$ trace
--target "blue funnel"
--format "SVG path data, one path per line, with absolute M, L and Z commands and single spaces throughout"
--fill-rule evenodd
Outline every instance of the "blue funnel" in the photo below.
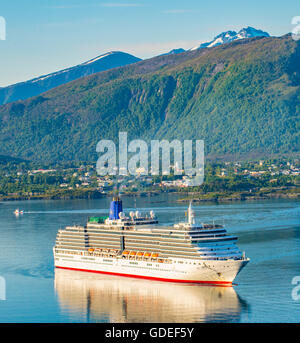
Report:
M 117 197 L 113 199 L 111 202 L 110 207 L 109 219 L 119 219 L 119 213 L 122 212 L 122 201 Z

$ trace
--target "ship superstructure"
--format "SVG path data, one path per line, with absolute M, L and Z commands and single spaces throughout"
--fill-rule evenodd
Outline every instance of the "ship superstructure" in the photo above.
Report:
M 236 245 L 237 237 L 232 235 L 228 235 L 224 227 L 220 225 L 210 224 L 196 224 L 195 217 L 191 204 L 188 209 L 188 220 L 170 227 L 158 225 L 158 221 L 153 211 L 143 217 L 139 211 L 131 211 L 128 216 L 123 212 L 122 201 L 116 197 L 111 203 L 109 217 L 90 217 L 85 226 L 70 226 L 58 231 L 56 242 L 54 249 L 55 266 L 61 268 L 143 278 L 182 282 L 208 283 L 231 284 L 238 273 L 249 261 Z

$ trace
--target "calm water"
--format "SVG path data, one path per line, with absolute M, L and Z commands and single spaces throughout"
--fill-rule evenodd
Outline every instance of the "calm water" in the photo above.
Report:
M 300 274 L 300 202 L 278 201 L 224 204 L 206 204 L 195 206 L 196 214 L 204 222 L 212 222 L 225 224 L 229 232 L 239 235 L 239 246 L 251 258 L 250 262 L 238 276 L 236 280 L 237 285 L 232 288 L 167 283 L 126 278 L 101 276 L 96 274 L 60 270 L 54 271 L 52 249 L 58 228 L 73 224 L 85 224 L 87 216 L 95 214 L 106 214 L 110 199 L 99 200 L 7 202 L 0 204 L 0 276 L 6 280 L 6 300 L 0 300 L 0 322 L 193 322 L 300 322 L 300 300 L 296 301 L 292 299 L 292 278 Z M 176 196 L 161 196 L 141 198 L 123 198 L 124 208 L 154 209 L 161 223 L 168 224 L 184 219 L 184 211 L 187 206 L 176 203 Z M 15 208 L 23 209 L 26 213 L 18 217 L 13 214 Z

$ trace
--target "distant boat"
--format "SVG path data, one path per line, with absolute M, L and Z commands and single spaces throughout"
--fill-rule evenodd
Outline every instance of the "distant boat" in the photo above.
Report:
M 23 214 L 25 212 L 22 210 L 16 209 L 14 212 L 15 215 Z

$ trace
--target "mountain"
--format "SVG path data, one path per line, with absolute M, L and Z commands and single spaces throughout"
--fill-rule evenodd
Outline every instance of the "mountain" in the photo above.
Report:
M 299 153 L 300 83 L 300 41 L 294 41 L 290 35 L 280 37 L 257 37 L 239 40 L 211 48 L 160 56 L 122 67 L 94 74 L 68 83 L 33 98 L 0 106 L 0 154 L 35 160 L 50 161 L 83 160 L 97 161 L 96 144 L 101 139 L 112 139 L 117 143 L 118 131 L 128 131 L 128 140 L 140 138 L 148 141 L 152 139 L 204 139 L 206 158 L 222 158 L 235 159 L 268 157 L 274 155 Z
M 231 31 L 224 32 L 215 37 L 214 40 L 210 41 L 211 42 L 202 43 L 190 49 L 191 50 L 195 50 L 208 47 L 212 47 L 231 42 L 237 40 L 248 38 L 259 37 L 269 37 L 268 33 L 251 27 L 247 27 L 240 30 L 239 32 Z
M 141 60 L 139 58 L 123 52 L 117 52 L 113 51 L 99 56 L 76 66 L 46 75 L 41 76 L 28 81 L 19 83 L 6 87 L 0 88 L 0 104 L 4 104 L 18 100 L 23 100 L 40 94 L 51 89 L 84 76 L 114 68 L 137 62 Z
M 169 52 L 165 54 L 167 55 L 168 54 L 178 54 L 186 51 L 182 48 L 178 48 L 177 49 L 173 49 Z
M 141 59 L 129 54 L 123 52 L 113 51 L 104 54 L 76 66 L 38 77 L 28 81 L 22 82 L 5 87 L 0 87 L 0 105 L 19 100 L 24 100 L 29 98 L 35 96 L 71 81 L 99 72 L 131 64 L 142 60 Z M 263 36 L 268 37 L 268 33 L 248 27 L 239 31 L 238 33 L 234 31 L 229 31 L 219 34 L 212 42 L 203 43 L 192 48 L 191 51 L 207 47 L 211 47 L 241 39 Z M 171 55 L 185 52 L 185 50 L 180 47 L 162 55 Z

